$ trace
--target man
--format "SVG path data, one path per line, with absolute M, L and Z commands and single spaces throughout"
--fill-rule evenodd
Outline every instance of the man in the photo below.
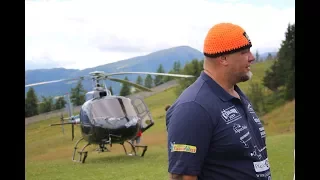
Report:
M 252 45 L 250 40 L 243 28 L 237 25 L 229 23 L 221 23 L 212 27 L 205 38 L 203 51 L 205 56 L 204 61 L 204 70 L 194 83 L 187 88 L 167 111 L 166 116 L 166 122 L 168 134 L 168 139 L 169 179 L 198 180 L 271 180 L 271 175 L 269 166 L 266 146 L 264 129 L 249 100 L 243 93 L 236 84 L 240 82 L 248 81 L 251 77 L 250 64 L 254 61 L 254 57 L 250 51 Z

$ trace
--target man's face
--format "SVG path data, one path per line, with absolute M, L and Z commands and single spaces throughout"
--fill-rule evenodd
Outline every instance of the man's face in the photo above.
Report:
M 244 82 L 252 78 L 252 73 L 250 70 L 250 66 L 251 64 L 255 59 L 252 53 L 251 53 L 250 49 L 246 49 L 232 54 L 231 54 L 226 57 L 227 63 L 228 74 L 229 74 L 235 79 L 236 83 L 240 82 Z

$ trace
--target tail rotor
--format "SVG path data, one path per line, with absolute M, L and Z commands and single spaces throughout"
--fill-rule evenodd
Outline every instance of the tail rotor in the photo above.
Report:
M 77 119 L 74 119 L 74 117 L 66 118 L 63 117 L 63 113 L 61 113 L 61 118 L 60 116 L 61 123 L 51 124 L 49 125 L 52 126 L 56 126 L 61 125 L 63 135 L 64 133 L 64 125 L 67 124 L 71 124 L 72 132 L 72 142 L 74 138 L 74 125 L 77 124 Z M 65 120 L 69 120 L 69 122 L 64 122 Z

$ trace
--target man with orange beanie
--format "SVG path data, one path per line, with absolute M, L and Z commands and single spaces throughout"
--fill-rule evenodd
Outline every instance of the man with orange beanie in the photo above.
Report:
M 250 69 L 250 64 L 254 61 L 254 57 L 250 50 L 252 44 L 247 34 L 243 28 L 238 25 L 230 23 L 219 23 L 211 28 L 208 32 L 204 42 L 203 52 L 205 56 L 204 61 L 204 70 L 193 84 L 188 87 L 171 106 L 166 113 L 166 122 L 168 134 L 168 158 L 169 162 L 168 169 L 170 179 L 199 180 L 271 180 L 271 173 L 269 165 L 266 144 L 266 134 L 263 126 L 252 105 L 249 100 L 236 84 L 240 82 L 248 81 L 252 76 Z

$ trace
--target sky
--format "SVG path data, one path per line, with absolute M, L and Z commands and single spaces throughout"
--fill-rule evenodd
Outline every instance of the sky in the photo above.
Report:
M 278 50 L 283 39 L 288 23 L 295 23 L 295 0 L 285 0 L 281 1 L 271 0 L 166 0 L 134 0 L 56 0 L 25 0 L 25 69 L 55 68 L 60 67 L 71 69 L 83 69 L 105 64 L 138 56 L 146 55 L 152 52 L 177 46 L 190 46 L 202 52 L 204 38 L 209 29 L 215 24 L 222 22 L 229 22 L 237 24 L 244 28 L 253 43 L 252 52 L 257 50 L 261 52 Z

